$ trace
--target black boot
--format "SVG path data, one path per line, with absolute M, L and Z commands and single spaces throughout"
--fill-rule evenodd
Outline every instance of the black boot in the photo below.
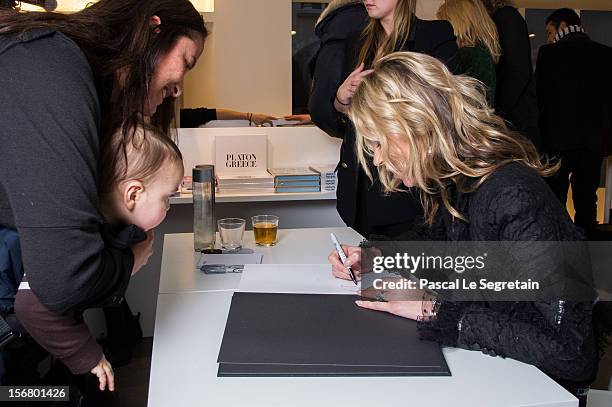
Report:
M 128 364 L 131 360 L 133 347 L 142 341 L 142 329 L 139 321 L 140 313 L 133 315 L 125 299 L 120 306 L 114 307 L 105 307 L 104 310 L 107 326 L 107 336 L 99 341 L 103 347 L 105 356 L 113 367 L 119 367 Z

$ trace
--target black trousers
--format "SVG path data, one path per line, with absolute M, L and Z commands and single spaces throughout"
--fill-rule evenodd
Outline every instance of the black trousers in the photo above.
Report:
M 566 204 L 569 185 L 571 184 L 572 188 L 572 198 L 575 211 L 574 222 L 576 225 L 584 229 L 589 238 L 593 235 L 597 222 L 596 218 L 597 214 L 597 197 L 596 193 L 600 183 L 601 167 L 604 156 L 601 152 L 586 150 L 573 150 L 571 151 L 565 151 L 558 154 L 562 161 L 561 167 L 558 173 L 554 176 L 547 179 L 551 188 L 563 205 Z

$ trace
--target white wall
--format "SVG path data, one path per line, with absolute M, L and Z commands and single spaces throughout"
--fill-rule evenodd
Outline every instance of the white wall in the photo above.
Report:
M 204 18 L 212 21 L 209 25 L 211 33 L 206 42 L 204 52 L 197 66 L 185 79 L 184 107 L 196 107 L 227 108 L 242 111 L 262 112 L 277 115 L 290 114 L 291 107 L 291 0 L 216 0 L 214 13 Z
M 214 21 L 209 26 L 211 34 L 206 44 L 203 56 L 194 70 L 186 77 L 183 107 L 196 107 L 203 106 L 283 115 L 291 112 L 291 0 L 216 0 L 214 13 L 204 16 L 209 21 Z M 556 7 L 566 6 L 574 8 L 612 10 L 612 0 L 514 0 L 518 7 Z M 435 13 L 443 0 L 419 0 L 417 4 L 417 15 L 424 19 L 435 19 Z
M 183 98 L 183 107 L 210 107 L 284 115 L 291 113 L 291 0 L 216 0 L 213 14 L 205 13 L 210 35 L 206 42 L 203 54 L 194 70 L 188 74 L 185 80 L 185 92 Z M 419 0 L 416 13 L 423 19 L 435 19 L 435 13 L 443 0 Z

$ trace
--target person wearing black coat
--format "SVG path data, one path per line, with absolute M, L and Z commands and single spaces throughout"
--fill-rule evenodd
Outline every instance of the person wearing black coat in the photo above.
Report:
M 592 237 L 595 231 L 597 194 L 600 178 L 600 170 L 603 157 L 610 153 L 610 143 L 612 136 L 612 103 L 610 97 L 612 93 L 612 48 L 593 41 L 582 29 L 578 15 L 571 9 L 561 9 L 550 16 L 546 23 L 559 29 L 554 43 L 542 46 L 539 51 L 536 74 L 543 152 L 561 158 L 561 170 L 551 181 L 551 186 L 562 203 L 566 202 L 569 185 L 571 181 L 575 214 L 574 221 Z
M 338 166 L 337 209 L 345 223 L 366 237 L 371 233 L 393 237 L 417 220 L 422 220 L 422 206 L 417 195 L 411 192 L 386 194 L 382 191 L 381 186 L 377 179 L 375 166 L 370 166 L 374 176 L 371 182 L 358 164 L 355 149 L 355 134 L 352 126 L 349 122 L 346 127 Z M 412 13 L 410 17 L 410 29 L 405 42 L 397 46 L 395 50 L 413 51 L 434 56 L 447 64 L 454 72 L 457 68 L 456 64 L 457 44 L 453 29 L 448 21 L 427 21 L 419 19 Z M 351 87 L 350 83 L 355 77 L 355 68 L 359 65 L 362 48 L 367 40 L 362 33 L 355 32 L 347 36 L 343 77 L 345 81 L 338 90 L 334 104 L 336 110 L 346 110 L 351 101 L 338 96 L 343 92 L 343 87 Z M 364 67 L 370 66 L 375 60 L 373 52 L 368 52 L 364 61 Z M 357 74 L 360 79 L 367 74 L 367 70 Z M 416 3 L 409 1 L 399 2 L 397 7 L 401 7 L 401 3 Z M 375 9 L 369 13 L 376 13 Z
M 313 64 L 313 78 L 312 89 L 309 102 L 309 109 L 312 121 L 318 127 L 332 137 L 343 138 L 346 125 L 341 120 L 342 116 L 332 107 L 336 92 L 343 79 L 343 65 L 345 57 L 345 42 L 348 35 L 353 32 L 361 32 L 365 27 L 368 18 L 367 13 L 362 1 L 358 0 L 334 0 L 327 7 L 321 15 L 315 27 L 315 33 L 320 40 L 320 47 Z
M 514 291 L 506 291 L 509 296 L 503 300 L 481 290 L 475 298 L 459 290 L 416 291 L 394 290 L 379 291 L 375 301 L 357 301 L 358 306 L 419 321 L 417 326 L 421 337 L 444 345 L 482 352 L 489 355 L 507 357 L 535 365 L 577 395 L 595 378 L 598 362 L 598 338 L 606 332 L 596 330 L 594 315 L 595 292 L 590 267 L 581 268 L 580 274 L 558 254 L 533 248 L 545 241 L 557 249 L 563 241 L 568 246 L 584 249 L 582 232 L 572 223 L 566 211 L 542 178 L 552 175 L 558 168 L 542 161 L 534 145 L 520 134 L 510 131 L 504 121 L 491 111 L 478 82 L 470 77 L 452 75 L 436 58 L 398 51 L 375 62 L 374 72 L 363 80 L 353 98 L 349 115 L 356 128 L 359 163 L 367 170 L 367 156 L 378 168 L 379 177 L 385 191 L 393 191 L 401 184 L 418 190 L 424 204 L 426 221 L 406 230 L 392 242 L 366 242 L 365 247 L 380 245 L 377 255 L 394 258 L 408 252 L 397 248 L 401 240 L 504 243 L 512 250 L 503 252 L 502 269 L 492 267 L 485 261 L 482 274 L 471 270 L 463 279 L 487 277 L 494 279 L 499 271 L 510 272 L 501 281 L 530 278 L 540 282 L 563 282 L 554 292 L 543 290 L 521 297 Z M 361 278 L 360 248 L 346 248 L 350 261 L 343 264 L 335 252 L 329 255 L 334 277 L 348 279 L 346 267 L 350 266 Z M 414 277 L 429 278 L 431 271 L 423 267 Z M 449 247 L 448 243 L 431 243 L 434 248 Z M 415 271 L 411 269 L 399 269 L 403 277 Z M 368 287 L 365 273 L 362 287 Z M 449 276 L 460 278 L 452 270 Z
M 489 12 L 496 26 L 502 50 L 502 55 L 496 69 L 497 79 L 497 87 L 495 101 L 495 108 L 497 113 L 511 124 L 515 130 L 526 136 L 539 148 L 540 142 L 535 78 L 531 57 L 531 46 L 526 22 L 517 9 L 508 0 L 481 0 Z

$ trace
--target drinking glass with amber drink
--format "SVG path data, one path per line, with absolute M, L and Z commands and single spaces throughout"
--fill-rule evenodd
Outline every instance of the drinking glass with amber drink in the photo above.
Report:
M 252 221 L 255 243 L 260 246 L 271 246 L 275 245 L 277 241 L 278 217 L 273 215 L 257 215 L 252 217 Z

